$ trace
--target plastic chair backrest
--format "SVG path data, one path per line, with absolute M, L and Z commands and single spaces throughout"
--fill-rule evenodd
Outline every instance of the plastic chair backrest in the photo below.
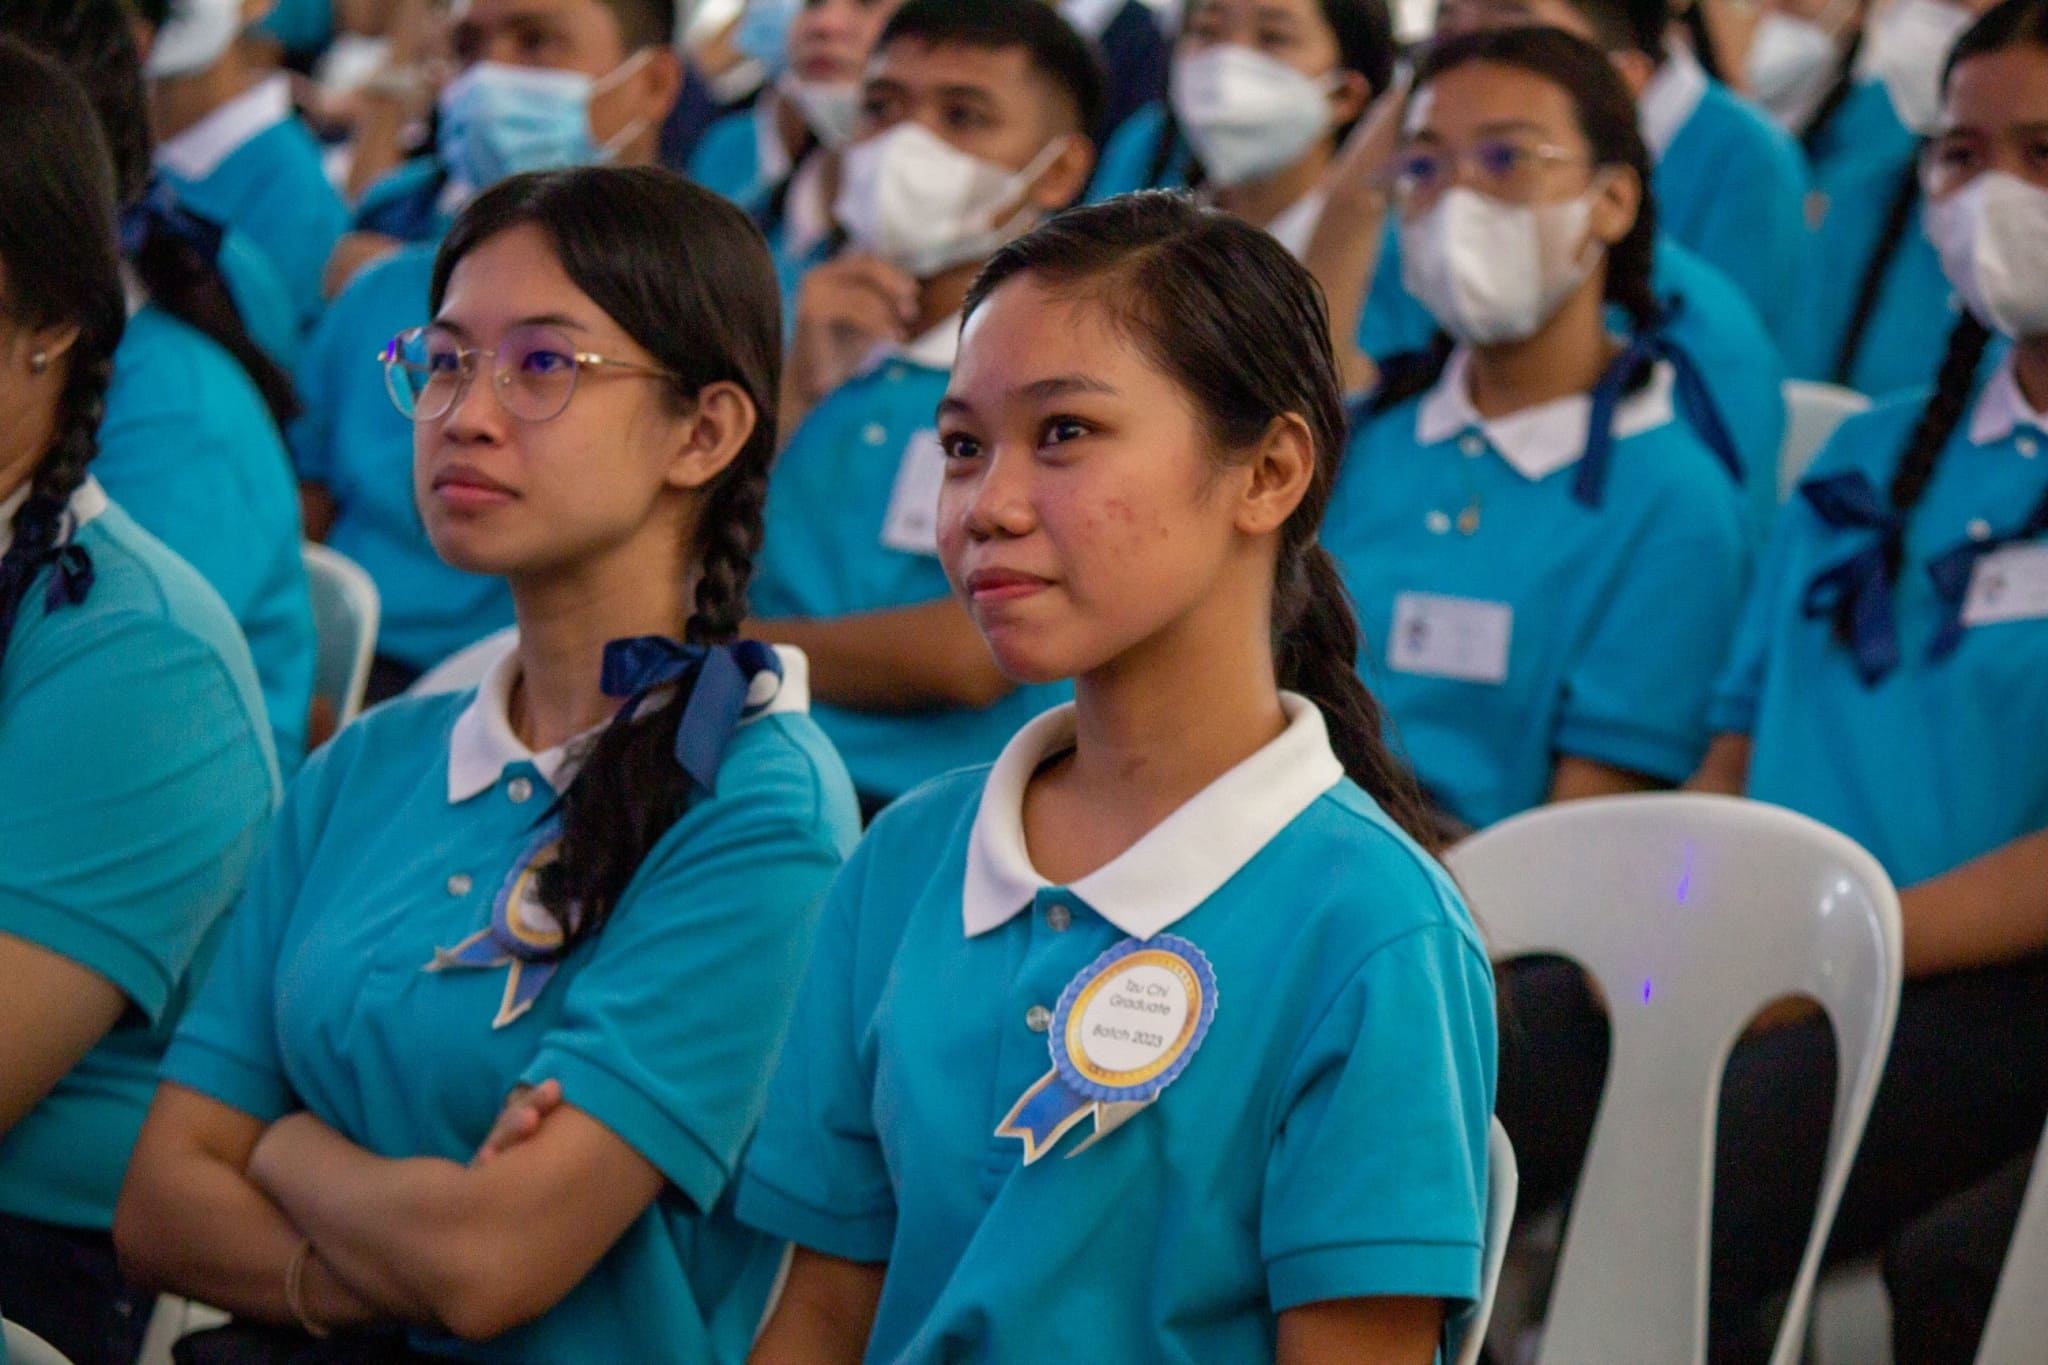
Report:
M 1491 1120 L 1488 1156 L 1488 1185 L 1480 1296 L 1469 1312 L 1453 1324 L 1450 1336 L 1450 1358 L 1454 1365 L 1478 1365 L 1484 1350 L 1486 1335 L 1492 1317 L 1516 1207 L 1519 1186 L 1518 1169 L 1512 1145 L 1498 1118 Z
M 1871 400 L 1855 390 L 1831 384 L 1789 379 L 1782 388 L 1787 414 L 1787 424 L 1781 444 L 1779 462 L 1779 500 L 1789 498 L 1813 460 L 1837 428 L 1847 418 L 1870 408 Z
M 517 626 L 504 628 L 462 649 L 433 666 L 407 688 L 406 694 L 412 696 L 434 695 L 462 691 L 478 685 L 499 659 L 516 647 L 518 636 Z
M 1976 1365 L 2038 1365 L 2048 1344 L 2048 1131 L 2044 1133 L 2027 1186 L 2016 1227 L 2004 1261 L 1992 1307 L 1976 1358 Z
M 0 1356 L 8 1365 L 72 1365 L 70 1359 L 40 1337 L 14 1321 L 5 1321 L 0 1327 L 4 1334 L 5 1351 Z
M 313 608 L 317 641 L 315 695 L 328 701 L 335 710 L 337 727 L 345 725 L 360 712 L 370 673 L 380 617 L 380 599 L 374 583 L 366 571 L 349 558 L 321 544 L 305 542 L 302 551 Z
M 1848 838 L 1794 812 L 1731 797 L 1667 793 L 1584 800 L 1528 812 L 1473 835 L 1446 857 L 1498 961 L 1533 954 L 1565 956 L 1584 968 L 1609 1002 L 1612 1045 L 1604 1094 L 1566 1232 L 1543 1339 L 1543 1361 L 1686 1365 L 1704 1361 L 1714 1140 L 1722 1071 L 1736 1039 L 1763 1006 L 1787 995 L 1810 995 L 1827 1010 L 1839 1039 L 1837 1099 L 1818 1209 L 1772 1361 L 1796 1361 L 1824 1245 L 1888 1050 L 1901 980 L 1901 935 L 1896 891 L 1874 858 Z

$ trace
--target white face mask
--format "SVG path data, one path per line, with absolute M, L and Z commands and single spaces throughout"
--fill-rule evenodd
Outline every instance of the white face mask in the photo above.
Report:
M 1984 174 L 1950 197 L 1928 203 L 1925 213 L 1926 233 L 1936 247 L 1947 279 L 1975 316 L 1987 326 L 2012 339 L 2028 339 L 2048 335 L 2048 190 L 1999 171 Z
M 1954 43 L 1974 20 L 1968 11 L 1939 0 L 1896 0 L 1871 24 L 1867 39 L 1869 69 L 1883 81 L 1897 117 L 1908 130 L 1924 135 L 1935 130 L 1940 115 L 1942 73 Z
M 811 82 L 786 74 L 778 83 L 778 89 L 798 110 L 806 125 L 825 147 L 831 150 L 840 150 L 850 143 L 861 111 L 861 87 L 858 81 L 838 82 Z
M 156 32 L 143 72 L 151 79 L 174 78 L 196 74 L 214 65 L 227 52 L 242 28 L 241 0 L 182 0 L 171 11 L 165 23 Z
M 1757 26 L 1749 56 L 1748 76 L 1755 96 L 1784 128 L 1799 129 L 1814 114 L 1834 78 L 1840 55 L 1836 35 L 1817 22 L 1774 11 L 1765 14 Z
M 1589 275 L 1604 249 L 1587 235 L 1593 195 L 1542 205 L 1511 205 L 1464 186 L 1453 186 L 1424 216 L 1400 226 L 1403 284 L 1458 341 L 1479 345 L 1518 341 L 1534 335 Z
M 1331 130 L 1331 110 L 1327 94 L 1328 78 L 1321 82 L 1258 50 L 1234 44 L 1219 44 L 1172 62 L 1169 99 L 1176 119 L 1213 185 L 1228 187 L 1263 179 L 1289 166 Z
M 1065 139 L 1053 140 L 1019 172 L 958 150 L 920 123 L 908 120 L 846 149 L 833 214 L 855 246 L 887 260 L 918 279 L 927 279 L 950 267 L 982 259 L 1029 228 L 1042 215 L 1025 197 L 1033 182 L 1061 152 Z M 997 212 L 1018 205 L 999 222 Z

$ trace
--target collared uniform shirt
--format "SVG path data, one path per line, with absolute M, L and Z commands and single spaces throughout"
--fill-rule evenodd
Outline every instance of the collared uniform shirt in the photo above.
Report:
M 303 1108 L 379 1156 L 470 1160 L 514 1086 L 559 1080 L 567 1103 L 597 1119 L 664 1174 L 666 1189 L 567 1297 L 538 1319 L 477 1347 L 419 1330 L 413 1344 L 428 1352 L 491 1361 L 738 1362 L 757 1324 L 780 1248 L 731 1221 L 728 1188 L 765 1097 L 767 1075 L 785 1031 L 822 896 L 858 831 L 853 795 L 835 755 L 805 715 L 802 656 L 787 654 L 781 687 L 751 694 L 754 715 L 733 734 L 711 796 L 699 796 L 647 855 L 601 932 L 569 953 L 526 1014 L 494 1028 L 508 969 L 425 970 L 434 957 L 490 924 L 494 899 L 525 863 L 551 800 L 573 778 L 581 743 L 535 755 L 519 743 L 504 714 L 517 660 L 509 655 L 470 693 L 399 700 L 370 712 L 315 755 L 295 784 L 207 982 L 165 1060 L 163 1076 L 266 1122 Z
M 1898 884 L 1910 887 L 2048 824 L 2048 768 L 2033 759 L 2048 725 L 2048 597 L 2037 612 L 1970 626 L 1952 655 L 1930 661 L 1927 648 L 1944 615 L 1926 570 L 1929 559 L 1965 541 L 2012 533 L 2048 488 L 2048 416 L 2030 409 L 2017 387 L 2009 358 L 2000 366 L 1939 456 L 1932 480 L 1907 522 L 1904 565 L 1891 594 L 1901 660 L 1874 686 L 1863 685 L 1847 648 L 1834 640 L 1829 617 L 1806 617 L 1801 605 L 1813 576 L 1872 543 L 1870 530 L 1830 528 L 1797 496 L 1789 503 L 1751 593 L 1712 710 L 1714 730 L 1748 734 L 1752 742 L 1747 794 L 1801 811 L 1849 835 L 1871 851 Z M 1815 462 L 1809 481 L 1860 469 L 1882 496 L 1927 399 L 1918 395 L 1893 400 L 1845 422 Z M 2032 572 L 2009 575 L 2022 592 L 2041 593 L 2038 547 Z
M 338 510 L 327 544 L 359 563 L 376 583 L 382 601 L 377 651 L 421 670 L 512 622 L 510 591 L 501 579 L 456 570 L 438 558 L 428 537 L 413 493 L 413 425 L 392 406 L 377 355 L 395 334 L 428 321 L 434 245 L 409 246 L 365 269 L 334 302 L 309 341 L 297 380 L 305 410 L 288 434 L 299 478 L 330 490 Z
M 1617 405 L 1603 501 L 1589 508 L 1572 491 L 1590 416 L 1591 398 L 1578 395 L 1497 419 L 1480 419 L 1470 405 L 1464 352 L 1455 352 L 1436 388 L 1367 422 L 1352 438 L 1321 533 L 1356 602 L 1362 633 L 1359 671 L 1387 711 L 1390 733 L 1436 800 L 1468 825 L 1484 826 L 1545 801 L 1559 755 L 1572 755 L 1675 782 L 1691 774 L 1705 749 L 1707 697 L 1742 599 L 1747 544 L 1739 495 L 1718 463 L 1672 413 L 1669 370 L 1659 365 L 1646 387 Z M 1460 519 L 1476 502 L 1477 526 L 1461 530 Z
M 765 510 L 765 536 L 750 592 L 754 616 L 828 619 L 937 601 L 952 595 L 933 540 L 940 469 L 935 420 L 957 344 L 957 320 L 946 321 L 902 351 L 879 354 L 868 367 L 838 388 L 805 418 L 776 462 Z M 1022 685 L 986 708 L 882 713 L 819 704 L 813 713 L 846 761 L 857 788 L 870 798 L 894 798 L 932 776 L 990 760 L 1026 720 L 1071 695 L 1070 684 Z
M 1478 1289 L 1496 1047 L 1491 968 L 1450 878 L 1341 773 L 1314 705 L 1283 693 L 1289 728 L 1104 867 L 1067 887 L 1046 884 L 1024 846 L 1020 803 L 1033 770 L 1074 738 L 1071 707 L 1046 714 L 1016 735 L 995 765 L 934 781 L 880 816 L 833 889 L 793 1029 L 741 1187 L 742 1219 L 829 1255 L 889 1265 L 867 1360 L 901 1362 L 1133 1359 L 1191 1365 L 1272 1358 L 1277 1313 L 1319 1299 L 1396 1294 L 1470 1299 Z M 1195 943 L 1214 968 L 1218 1006 L 1208 1033 L 1186 1068 L 1150 1105 L 1073 1159 L 1081 1132 L 1025 1167 L 1018 1141 L 993 1135 L 1018 1097 L 1049 1071 L 1048 1014 L 1067 984 L 1112 945 L 1166 931 Z
M 125 512 L 199 572 L 226 603 L 253 655 L 278 761 L 288 774 L 303 758 L 317 655 L 317 641 L 301 550 L 301 517 L 296 483 L 280 436 L 256 388 L 235 360 L 207 337 L 155 306 L 147 303 L 132 315 L 118 348 L 93 470 Z
M 281 73 L 261 81 L 156 148 L 156 161 L 195 211 L 241 229 L 270 257 L 291 293 L 303 328 L 317 319 L 324 302 L 321 280 L 327 261 L 348 222 L 348 212 L 323 170 L 318 143 L 292 110 L 287 78 Z
M 453 180 L 435 155 L 427 154 L 403 162 L 368 185 L 358 198 L 350 230 L 375 232 L 409 243 L 437 243 L 451 229 L 454 217 L 470 195 L 467 187 Z
M 155 1068 L 268 827 L 279 787 L 260 695 L 246 645 L 216 593 L 88 480 L 71 499 L 72 541 L 91 556 L 95 580 L 85 602 L 49 611 L 47 568 L 29 585 L 0 666 L 0 931 L 74 961 L 119 988 L 132 1008 L 0 1141 L 0 1213 L 104 1232 L 155 1085 Z M 0 552 L 7 546 L 25 488 L 0 505 Z

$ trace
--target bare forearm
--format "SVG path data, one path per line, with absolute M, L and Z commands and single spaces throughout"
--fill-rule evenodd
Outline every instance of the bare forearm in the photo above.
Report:
M 1715 737 L 1698 769 L 1685 785 L 1685 790 L 1736 796 L 1746 795 L 1752 741 L 1745 734 L 1725 733 Z
M 2048 829 L 2017 839 L 1945 874 L 1906 889 L 1901 896 L 1906 971 L 1909 977 L 2008 962 L 2048 947 Z
M 856 1365 L 865 1354 L 886 1273 L 885 1265 L 852 1262 L 799 1247 L 795 1249 L 781 1300 L 748 1357 L 748 1365 Z
M 819 701 L 856 710 L 895 712 L 990 705 L 1015 686 L 1001 674 L 965 611 L 949 598 L 929 603 L 829 619 L 786 618 L 748 623 L 747 635 L 803 649 L 809 660 L 812 692 Z

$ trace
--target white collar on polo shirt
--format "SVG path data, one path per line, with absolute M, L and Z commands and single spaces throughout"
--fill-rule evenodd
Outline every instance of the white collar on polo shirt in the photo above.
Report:
M 1708 89 L 1708 76 L 1693 52 L 1681 42 L 1671 42 L 1666 59 L 1653 75 L 1639 101 L 1639 126 L 1654 160 L 1660 160 L 1698 108 Z
M 2008 351 L 1974 406 L 1969 427 L 1969 439 L 1976 445 L 1989 445 L 2005 440 L 2019 427 L 2030 427 L 2039 432 L 2048 433 L 2048 413 L 2033 409 L 2018 386 L 2013 352 Z
M 1058 0 L 1056 7 L 1062 18 L 1079 33 L 1092 41 L 1098 42 L 1123 8 L 1124 0 Z
M 1436 386 L 1424 397 L 1418 412 L 1416 433 L 1419 445 L 1433 445 L 1473 429 L 1480 431 L 1508 464 L 1532 482 L 1574 464 L 1584 455 L 1593 404 L 1590 394 L 1573 394 L 1497 418 L 1481 418 L 1470 401 L 1468 380 L 1469 351 L 1462 346 L 1452 353 Z M 1673 388 L 1676 376 L 1667 361 L 1656 364 L 1646 385 L 1616 404 L 1612 432 L 1618 440 L 1653 429 L 1674 420 Z
M 874 373 L 891 360 L 899 359 L 930 369 L 950 371 L 956 359 L 960 340 L 961 315 L 956 312 L 917 337 L 903 344 L 879 343 L 865 357 L 855 373 L 860 376 Z
M 191 126 L 160 144 L 156 150 L 155 162 L 178 175 L 194 182 L 210 176 L 225 160 L 253 138 L 288 118 L 292 109 L 288 77 L 280 74 L 261 80 L 239 95 L 223 103 Z
M 518 737 L 509 723 L 509 695 L 519 667 L 515 635 L 514 645 L 490 667 L 467 708 L 459 715 L 450 737 L 448 795 L 449 804 L 461 803 L 492 787 L 508 765 L 529 762 L 557 794 L 567 790 L 591 741 L 605 726 L 596 726 L 544 752 L 534 753 Z M 809 711 L 808 662 L 801 649 L 779 645 L 774 647 L 783 670 L 779 680 L 771 673 L 758 674 L 750 687 L 744 724 L 765 715 Z
M 1206 901 L 1302 812 L 1345 776 L 1331 748 L 1321 712 L 1305 698 L 1284 691 L 1280 698 L 1289 723 L 1284 733 L 1203 789 L 1114 860 L 1068 887 L 1072 892 L 1124 933 L 1144 940 L 1164 930 Z M 963 891 L 963 921 L 967 936 L 997 928 L 1028 906 L 1037 891 L 1051 885 L 1031 864 L 1022 829 L 1021 808 L 1026 785 L 1046 757 L 1070 745 L 1076 732 L 1071 702 L 1034 719 L 1008 743 L 989 774 L 969 842 Z
M 98 482 L 89 475 L 70 498 L 67 511 L 67 525 L 63 537 L 66 542 L 72 539 L 83 526 L 100 516 L 110 503 Z M 32 484 L 26 482 L 0 504 L 0 556 L 12 547 L 14 518 L 31 495 Z

